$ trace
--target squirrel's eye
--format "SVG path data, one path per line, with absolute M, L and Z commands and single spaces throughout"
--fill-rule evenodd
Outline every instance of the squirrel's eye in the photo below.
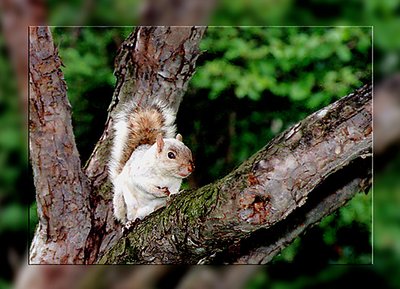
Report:
M 168 152 L 168 158 L 173 159 L 175 159 L 175 154 L 172 152 Z

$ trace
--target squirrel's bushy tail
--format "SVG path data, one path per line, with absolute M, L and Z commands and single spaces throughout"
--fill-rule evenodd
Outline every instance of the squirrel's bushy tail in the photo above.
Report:
M 141 107 L 134 104 L 127 105 L 119 112 L 114 120 L 113 128 L 114 130 L 114 135 L 109 166 L 109 176 L 113 181 L 122 170 L 123 167 L 130 157 L 133 151 L 139 146 L 145 144 L 151 145 L 155 143 L 158 134 L 162 133 L 164 138 L 174 138 L 176 133 L 176 128 L 174 124 L 176 116 L 176 113 L 166 105 L 160 102 L 154 102 L 145 107 Z

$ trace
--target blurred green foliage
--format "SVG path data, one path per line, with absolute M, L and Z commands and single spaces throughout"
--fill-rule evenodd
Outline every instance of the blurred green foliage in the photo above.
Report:
M 400 160 L 399 147 L 397 146 L 387 153 L 386 158 L 391 161 L 385 167 L 375 174 L 374 197 L 374 245 L 375 257 L 374 262 L 376 271 L 385 276 L 388 284 L 393 288 L 400 288 L 400 262 L 400 182 L 399 178 L 400 166 Z
M 229 26 L 236 25 L 264 25 L 268 26 L 279 25 L 290 25 L 294 26 L 305 25 L 322 25 L 326 26 L 349 25 L 365 25 L 374 27 L 375 61 L 377 65 L 375 69 L 377 80 L 400 69 L 400 40 L 398 36 L 400 31 L 400 20 L 398 16 L 400 9 L 400 0 L 371 0 L 367 1 L 351 0 L 304 0 L 300 1 L 286 0 L 255 0 L 241 1 L 219 0 L 216 4 L 216 8 L 210 19 L 209 25 L 225 25 Z M 137 25 L 139 20 L 138 13 L 146 0 L 121 0 L 117 1 L 101 0 L 95 2 L 85 1 L 60 1 L 48 0 L 50 24 L 55 25 Z
M 319 226 L 313 227 L 300 238 L 296 239 L 293 244 L 282 251 L 274 260 L 275 264 L 287 261 L 303 264 L 308 262 L 316 264 L 320 263 L 335 264 L 372 264 L 372 233 L 371 229 L 372 221 L 372 191 L 367 194 L 359 193 L 345 206 L 334 213 L 323 219 Z M 326 262 L 321 262 L 324 258 Z
M 0 172 L 0 238 L 2 242 L 3 249 L 0 254 L 0 262 L 5 265 L 11 249 L 16 254 L 22 255 L 26 249 L 26 239 L 28 212 L 27 214 L 26 206 L 33 201 L 35 197 L 31 179 L 28 175 L 28 169 L 27 165 L 28 161 L 26 130 L 21 117 L 21 101 L 17 96 L 17 83 L 16 78 L 10 77 L 14 74 L 8 59 L 4 39 L 0 34 Z M 0 288 L 9 288 L 9 282 L 12 272 L 10 266 L 4 266 L 0 278 Z
M 232 88 L 236 97 L 240 98 L 247 97 L 255 101 L 259 100 L 266 92 L 283 97 L 289 97 L 291 101 L 299 103 L 310 110 L 329 103 L 334 99 L 344 95 L 350 90 L 371 79 L 371 28 L 362 28 L 358 27 L 348 28 L 341 27 L 335 28 L 308 28 L 290 27 L 286 28 L 268 27 L 222 28 L 211 27 L 201 46 L 210 56 L 217 57 L 211 61 L 206 61 L 203 67 L 199 68 L 196 76 L 193 80 L 193 85 L 200 88 L 210 88 L 209 98 L 213 99 Z
M 400 1 L 396 0 L 370 0 L 366 1 L 352 0 L 304 0 L 300 1 L 284 0 L 258 0 L 240 1 L 220 0 L 216 10 L 211 20 L 211 25 L 291 25 L 295 26 L 302 25 L 322 25 L 326 26 L 345 25 L 362 25 L 373 26 L 374 30 L 374 60 L 377 65 L 375 67 L 375 80 L 378 80 L 387 75 L 400 70 L 400 37 L 398 37 L 400 30 L 400 18 L 398 17 L 400 10 Z
M 399 207 L 400 201 L 400 182 L 398 176 L 400 169 L 400 153 L 391 151 L 385 158 L 390 158 L 392 161 L 375 173 L 373 190 L 366 196 L 359 194 L 345 207 L 338 212 L 324 219 L 319 227 L 323 227 L 324 237 L 327 245 L 331 243 L 330 231 L 335 229 L 336 225 L 331 227 L 330 223 L 339 221 L 338 231 L 343 230 L 343 223 L 347 226 L 356 223 L 349 220 L 353 218 L 361 223 L 372 219 L 372 211 L 362 207 L 373 197 L 373 223 L 374 227 L 373 246 L 373 266 L 330 266 L 314 262 L 313 255 L 322 256 L 318 247 L 310 248 L 314 254 L 308 256 L 307 267 L 302 263 L 298 266 L 279 266 L 279 262 L 260 271 L 247 285 L 246 289 L 271 288 L 300 288 L 346 288 L 355 286 L 376 288 L 400 288 L 400 244 L 400 233 L 399 229 L 400 219 Z M 284 250 L 276 260 L 280 259 L 283 255 L 287 255 L 283 258 L 291 258 L 295 260 L 303 241 L 298 238 L 293 244 Z M 352 235 L 355 244 L 352 249 L 359 249 L 362 244 Z M 306 236 L 322 228 L 314 228 L 306 234 Z M 369 257 L 363 253 L 360 258 Z M 352 214 L 351 218 L 342 215 Z M 355 232 L 347 231 L 350 236 Z M 382 162 L 382 155 L 378 160 Z
M 178 128 L 193 151 L 196 159 L 196 172 L 185 186 L 201 186 L 221 177 L 263 146 L 277 134 L 309 114 L 347 94 L 354 89 L 371 80 L 371 28 L 365 27 L 209 27 L 200 45 L 203 52 L 199 59 L 196 73 L 191 81 L 178 116 Z M 83 161 L 87 159 L 102 131 L 115 80 L 113 74 L 113 61 L 120 43 L 134 28 L 124 27 L 108 28 L 86 27 L 54 27 L 52 31 L 54 40 L 64 64 L 63 71 L 68 87 L 68 94 L 73 110 L 73 124 L 78 147 Z M 308 253 L 305 248 L 310 249 L 318 243 L 326 257 L 321 263 L 370 263 L 371 197 L 360 194 L 339 212 L 329 217 L 311 233 L 298 240 L 278 257 L 275 262 L 301 262 Z M 352 230 L 356 233 L 347 235 L 360 241 L 356 244 L 345 235 Z
M 309 114 L 347 94 L 364 83 L 371 81 L 371 28 L 365 27 L 280 27 L 222 27 L 209 27 L 199 47 L 204 52 L 199 59 L 196 73 L 190 84 L 178 116 L 178 128 L 193 151 L 196 159 L 196 171 L 189 182 L 191 186 L 200 186 L 221 177 L 267 143 L 272 137 Z M 83 160 L 87 159 L 102 131 L 115 80 L 112 74 L 113 62 L 118 47 L 124 38 L 131 32 L 132 28 L 114 28 L 78 27 L 70 28 L 56 27 L 52 30 L 55 43 L 65 66 L 63 70 L 68 87 L 68 95 L 73 108 L 73 124 L 78 147 Z M 336 251 L 320 262 L 333 263 L 370 263 L 370 212 L 371 199 L 369 195 L 355 198 L 348 206 L 326 220 L 319 226 L 319 233 L 313 233 L 303 240 L 297 241 L 283 252 L 276 262 L 302 260 L 309 252 L 303 248 L 313 247 L 318 242 L 322 251 Z M 346 231 L 356 231 L 350 236 L 360 239 L 357 244 L 346 238 Z
M 352 27 L 308 28 L 304 27 L 272 28 L 253 27 L 239 28 L 225 28 L 210 27 L 201 43 L 202 55 L 198 61 L 198 68 L 182 104 L 178 118 L 178 126 L 195 155 L 197 167 L 196 172 L 190 182 L 190 186 L 201 186 L 225 174 L 263 146 L 274 136 L 310 113 L 346 94 L 371 78 L 371 29 L 362 27 Z M 112 74 L 114 57 L 122 40 L 133 30 L 129 27 L 103 28 L 90 27 L 86 28 L 73 27 L 67 28 L 54 27 L 52 31 L 55 42 L 65 66 L 63 70 L 68 87 L 68 96 L 73 108 L 73 122 L 77 143 L 83 162 L 87 159 L 102 131 L 115 80 Z M 360 195 L 345 208 L 325 220 L 310 233 L 297 240 L 277 257 L 275 262 L 297 262 L 307 255 L 307 249 L 313 249 L 316 241 L 323 251 L 333 252 L 323 261 L 329 263 L 369 263 L 370 221 L 370 195 Z M 2 187 L 1 197 L 5 208 L 1 211 L 0 234 L 8 236 L 26 231 L 26 211 L 21 204 L 29 205 L 31 238 L 37 219 L 32 187 L 26 191 L 32 192 L 27 200 L 16 191 L 22 191 L 24 171 L 21 164 L 26 161 L 26 142 L 19 126 L 21 120 L 15 117 L 19 110 L 17 98 L 2 98 L 0 104 L 4 112 L 1 116 L 6 124 L 1 131 L 0 145 L 4 154 L 0 161 L 6 173 L 1 175 Z M 16 91 L 16 83 L 1 78 L 2 91 Z M 12 74 L 8 61 L 2 56 L 1 75 Z M 356 234 L 351 234 L 358 242 L 344 238 L 349 230 L 354 230 Z M 267 277 L 260 277 L 261 282 Z
M 208 50 L 199 61 L 200 67 L 182 104 L 179 114 L 179 128 L 197 153 L 197 171 L 206 171 L 210 174 L 202 178 L 197 175 L 194 183 L 201 185 L 222 175 L 259 148 L 288 125 L 304 117 L 310 111 L 340 96 L 332 91 L 341 89 L 339 79 L 345 79 L 356 86 L 356 82 L 363 81 L 368 77 L 368 73 L 354 75 L 353 64 L 354 58 L 367 57 L 363 51 L 350 49 L 350 60 L 346 62 L 349 53 L 343 48 L 333 52 L 339 62 L 350 68 L 339 73 L 342 67 L 333 61 L 334 69 L 326 68 L 332 72 L 330 76 L 324 74 L 324 69 L 315 67 L 328 82 L 328 95 L 318 96 L 319 88 L 325 87 L 325 80 L 307 73 L 307 64 L 290 60 L 291 48 L 286 44 L 297 46 L 296 41 L 311 45 L 303 40 L 294 40 L 297 35 L 279 39 L 288 50 L 287 55 L 272 54 L 272 43 L 266 51 L 253 44 L 259 42 L 258 35 L 255 39 L 245 38 L 229 45 L 231 41 L 227 34 L 221 33 L 226 41 L 225 45 L 230 52 L 215 46 L 207 35 L 201 47 Z M 372 0 L 368 1 L 348 0 L 305 0 L 301 1 L 281 0 L 267 0 L 233 1 L 221 0 L 210 24 L 221 25 L 374 25 L 374 75 L 375 81 L 400 69 L 400 21 L 398 17 L 400 0 Z M 400 159 L 388 169 L 375 177 L 376 186 L 374 190 L 375 262 L 374 267 L 351 268 L 342 266 L 305 266 L 281 270 L 281 266 L 272 266 L 262 271 L 247 288 L 307 288 L 321 286 L 332 288 L 347 286 L 358 278 L 357 286 L 375 286 L 381 288 L 399 288 L 400 240 L 398 207 L 400 203 L 400 192 L 398 175 Z M 101 34 L 108 30 L 94 31 L 90 29 L 83 33 L 92 34 L 92 47 L 98 54 L 84 57 L 90 52 L 81 33 L 72 34 L 66 29 L 54 34 L 56 45 L 60 46 L 60 53 L 66 65 L 65 72 L 69 89 L 69 96 L 74 109 L 73 118 L 79 149 L 85 161 L 101 131 L 112 90 L 112 64 L 115 48 L 131 28 L 115 29 L 115 38 L 108 36 L 103 38 Z M 19 251 L 21 256 L 26 249 L 25 236 L 25 224 L 20 224 L 21 217 L 12 218 L 28 204 L 31 217 L 31 237 L 36 222 L 34 196 L 31 179 L 26 177 L 27 149 L 26 132 L 22 129 L 15 77 L 4 47 L 4 41 L 0 34 L 0 134 L 0 185 L 1 220 L 5 220 L 0 225 L 0 238 L 8 242 L 4 247 Z M 60 1 L 48 0 L 50 24 L 55 25 L 126 25 L 137 24 L 137 13 L 141 0 L 107 1 Z M 347 215 L 368 203 L 372 195 L 360 194 L 339 212 L 324 220 L 315 233 L 310 232 L 287 248 L 276 260 L 293 261 L 308 235 L 317 234 L 328 249 L 335 241 L 336 223 Z M 10 288 L 11 271 L 7 265 L 0 276 L 0 288 Z M 263 54 L 274 64 L 256 68 Z M 361 39 L 367 39 L 364 28 L 356 28 L 362 32 L 360 36 L 352 35 L 358 46 Z M 314 55 L 307 55 L 309 59 L 321 63 L 330 63 L 330 56 L 320 60 Z M 273 73 L 280 73 L 284 80 L 273 85 Z M 230 79 L 220 80 L 221 69 L 220 64 L 229 74 Z M 0 259 L 3 265 L 7 263 L 8 253 L 3 249 Z M 218 31 L 210 29 L 206 35 L 217 34 L 214 41 L 218 43 Z M 340 255 L 329 262 L 346 263 Z M 339 47 L 345 47 L 343 39 L 332 41 Z M 368 212 L 359 222 L 364 223 L 371 217 Z M 289 33 L 276 27 L 278 32 L 273 32 L 271 28 L 267 33 Z M 201 77 L 210 82 L 208 86 L 201 84 Z M 207 71 L 215 75 L 211 80 L 207 80 Z M 257 83 L 261 73 L 267 79 Z M 314 100 L 303 93 L 310 90 Z M 244 74 L 251 85 L 240 79 Z M 345 222 L 339 224 L 343 229 L 350 224 Z M 196 109 L 202 109 L 200 113 L 195 113 L 193 103 Z M 336 280 L 343 279 L 349 283 L 341 283 Z M 84 74 L 99 70 L 98 74 Z M 290 83 L 296 83 L 297 87 L 291 88 Z M 246 61 L 240 64 L 243 54 Z M 97 66 L 96 61 L 107 67 Z M 95 82 L 101 88 L 96 90 Z M 330 280 L 334 286 L 327 286 Z M 81 48 L 73 52 L 75 46 Z M 84 61 L 91 58 L 88 64 Z
M 78 0 L 68 1 L 63 0 L 59 1 L 55 0 L 50 0 L 46 3 L 49 9 L 49 23 L 58 26 L 68 26 L 99 25 L 103 26 L 122 25 L 128 25 L 137 24 L 140 10 L 140 5 L 144 2 L 141 0 L 120 0 L 116 1 L 108 0 L 99 0 L 95 2 L 89 1 L 82 1 Z
M 0 176 L 0 196 L 3 201 L 6 198 L 15 201 L 21 201 L 22 197 L 18 194 L 15 185 L 19 177 L 21 177 L 21 165 L 25 164 L 27 159 L 27 148 L 21 128 L 23 127 L 21 119 L 14 117 L 20 113 L 18 98 L 11 98 L 6 94 L 16 92 L 16 79 L 4 77 L 13 74 L 9 63 L 5 57 L 5 49 L 4 40 L 0 35 L 0 47 L 1 51 L 0 64 L 0 84 L 2 88 L 0 96 L 0 167 L 5 168 Z
M 95 144 L 94 140 L 99 138 L 102 132 L 102 128 L 105 122 L 106 112 L 108 106 L 113 92 L 115 81 L 113 74 L 113 63 L 119 46 L 132 30 L 132 27 L 118 28 L 82 28 L 78 27 L 70 28 L 61 28 L 53 27 L 52 31 L 55 45 L 59 47 L 59 53 L 65 67 L 63 67 L 64 77 L 69 88 L 68 93 L 68 97 L 73 108 L 73 113 L 72 117 L 76 140 L 78 144 L 83 164 L 88 158 Z
M 178 116 L 178 127 L 184 136 L 189 136 L 189 146 L 195 150 L 197 167 L 204 170 L 196 176 L 198 184 L 204 184 L 222 176 L 258 150 L 278 133 L 322 107 L 347 94 L 364 83 L 371 82 L 372 75 L 371 60 L 371 28 L 357 27 L 280 27 L 209 27 L 200 45 L 203 52 L 198 61 L 197 71 L 191 81 Z

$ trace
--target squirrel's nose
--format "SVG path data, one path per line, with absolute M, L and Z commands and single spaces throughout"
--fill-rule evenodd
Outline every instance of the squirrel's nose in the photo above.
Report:
M 194 166 L 192 162 L 191 161 L 188 167 L 188 170 L 191 174 L 194 170 Z

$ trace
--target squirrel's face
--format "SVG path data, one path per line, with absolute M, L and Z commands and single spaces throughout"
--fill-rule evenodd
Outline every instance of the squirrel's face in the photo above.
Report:
M 162 147 L 159 147 L 158 152 L 158 157 L 159 167 L 166 171 L 171 175 L 177 178 L 185 178 L 189 176 L 193 172 L 194 168 L 194 164 L 192 154 L 189 148 L 180 141 L 176 139 L 164 139 L 163 142 Z

